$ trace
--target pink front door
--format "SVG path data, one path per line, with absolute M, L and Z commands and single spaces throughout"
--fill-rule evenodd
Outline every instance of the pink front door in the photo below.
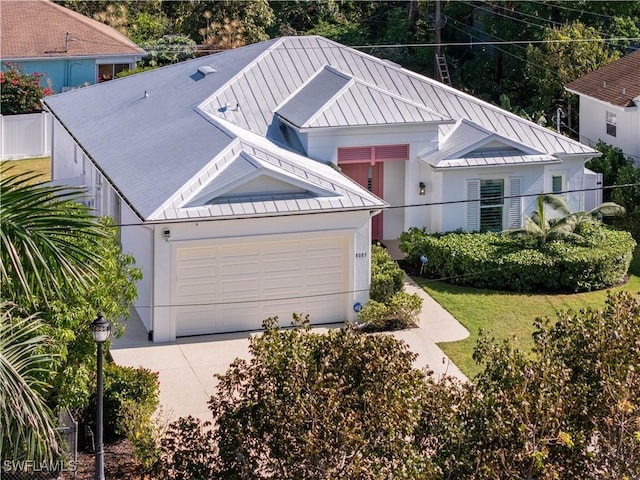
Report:
M 357 183 L 376 195 L 383 199 L 383 162 L 379 162 L 372 164 L 368 162 L 366 163 L 353 163 L 339 164 L 342 172 Z M 383 241 L 383 213 L 380 213 L 372 218 L 372 240 Z

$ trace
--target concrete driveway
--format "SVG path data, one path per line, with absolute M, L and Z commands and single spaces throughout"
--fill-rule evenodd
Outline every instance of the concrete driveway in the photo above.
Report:
M 207 401 L 215 391 L 216 381 L 213 374 L 226 372 L 231 362 L 237 358 L 249 359 L 249 336 L 260 331 L 180 338 L 173 344 L 154 344 L 147 340 L 147 333 L 134 311 L 128 323 L 125 337 L 113 341 L 110 352 L 115 363 L 134 367 L 141 366 L 159 372 L 160 388 L 160 402 L 167 417 L 171 419 L 189 415 L 206 420 L 210 419 L 210 413 L 207 408 Z M 467 379 L 435 343 L 462 340 L 470 334 L 463 326 L 408 277 L 405 277 L 405 291 L 419 294 L 424 300 L 418 328 L 390 333 L 395 337 L 405 341 L 413 352 L 419 354 L 414 365 L 420 369 L 428 367 L 438 375 L 446 374 L 465 380 Z M 325 332 L 330 328 L 340 328 L 342 324 L 315 327 L 312 331 Z

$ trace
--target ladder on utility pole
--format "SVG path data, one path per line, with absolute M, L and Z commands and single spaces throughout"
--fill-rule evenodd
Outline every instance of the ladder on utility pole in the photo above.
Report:
M 446 85 L 452 86 L 451 80 L 447 63 L 446 58 L 444 54 L 435 54 L 436 64 L 438 71 L 441 83 L 448 84 Z

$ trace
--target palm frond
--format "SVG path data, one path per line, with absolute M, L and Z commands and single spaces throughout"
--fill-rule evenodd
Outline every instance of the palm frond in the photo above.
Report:
M 11 459 L 24 458 L 37 461 L 51 460 L 58 451 L 58 442 L 52 414 L 42 398 L 40 391 L 48 386 L 39 379 L 38 373 L 47 370 L 52 361 L 51 355 L 42 352 L 42 346 L 46 339 L 37 333 L 41 325 L 39 319 L 34 316 L 22 319 L 13 319 L 11 315 L 12 307 L 4 301 L 0 306 L 0 380 L 0 450 L 3 459 Z
M 626 211 L 625 208 L 613 202 L 606 202 L 601 204 L 595 208 L 586 213 L 593 217 L 597 217 L 601 216 L 603 217 L 624 215 Z
M 20 296 L 27 300 L 37 297 L 48 303 L 52 294 L 58 294 L 66 284 L 80 288 L 85 287 L 93 276 L 97 275 L 102 260 L 88 249 L 82 247 L 80 239 L 94 243 L 105 234 L 94 217 L 86 208 L 81 208 L 75 203 L 85 193 L 81 189 L 62 186 L 54 186 L 43 183 L 29 184 L 34 175 L 28 173 L 7 175 L 11 167 L 1 169 L 0 192 L 2 199 L 0 206 L 0 248 L 1 252 L 0 279 L 6 298 L 16 298 Z

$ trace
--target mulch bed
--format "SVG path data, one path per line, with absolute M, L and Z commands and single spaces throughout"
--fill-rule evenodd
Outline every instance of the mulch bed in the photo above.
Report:
M 127 439 L 123 439 L 116 442 L 104 445 L 105 478 L 109 479 L 126 480 L 138 480 L 142 478 L 140 471 L 133 457 L 132 448 L 130 443 Z M 94 453 L 78 452 L 77 475 L 77 480 L 93 480 L 95 477 L 95 457 Z M 70 480 L 73 477 L 69 476 Z

